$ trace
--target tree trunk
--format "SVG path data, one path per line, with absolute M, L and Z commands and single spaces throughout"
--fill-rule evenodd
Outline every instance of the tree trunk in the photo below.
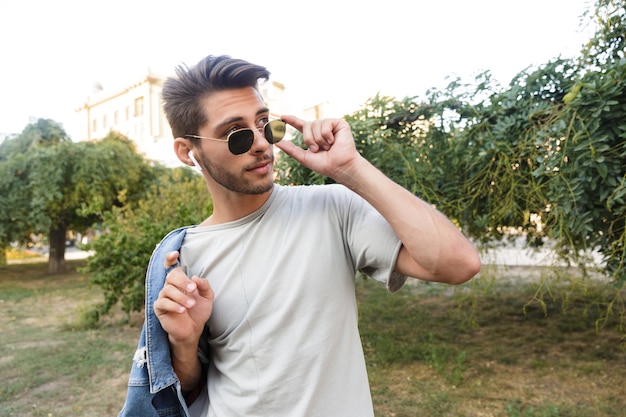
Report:
M 5 266 L 8 264 L 7 259 L 7 247 L 3 246 L 5 245 L 0 245 L 0 268 L 1 266 Z
M 54 225 L 50 227 L 49 238 L 49 249 L 48 272 L 51 274 L 55 274 L 64 273 L 66 270 L 66 266 L 64 257 L 65 255 L 65 244 L 67 228 L 65 225 Z

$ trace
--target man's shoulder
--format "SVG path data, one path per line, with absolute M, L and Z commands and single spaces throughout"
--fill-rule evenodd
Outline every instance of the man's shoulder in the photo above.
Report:
M 327 211 L 344 212 L 351 207 L 356 194 L 344 186 L 339 184 L 326 184 L 322 185 L 309 185 L 281 186 L 272 204 L 275 208 L 288 207 L 299 212 L 329 212 Z
M 185 236 L 186 232 L 189 228 L 193 227 L 191 224 L 186 226 L 179 227 L 171 231 L 165 235 L 157 245 L 157 247 L 175 247 L 177 248 L 181 246 L 181 243 Z
M 325 184 L 303 185 L 281 186 L 277 187 L 279 197 L 286 198 L 294 198 L 299 196 L 308 197 L 333 196 L 350 195 L 352 192 L 344 186 L 340 184 L 332 183 L 334 184 Z

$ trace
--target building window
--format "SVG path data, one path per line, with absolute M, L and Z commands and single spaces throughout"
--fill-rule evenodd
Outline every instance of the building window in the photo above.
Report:
M 97 131 L 97 120 L 94 118 L 92 121 L 92 131 L 95 132 Z
M 144 106 L 143 97 L 139 97 L 135 99 L 134 106 L 134 111 L 135 109 L 134 116 L 137 117 L 142 116 L 144 113 Z
M 120 124 L 119 123 L 119 112 L 120 111 L 116 110 L 113 115 L 114 119 L 113 121 L 114 125 Z
M 125 110 L 125 120 L 128 121 L 130 120 L 130 107 L 126 107 Z
M 103 129 L 106 130 L 108 126 L 108 124 L 107 115 L 104 115 L 103 118 Z

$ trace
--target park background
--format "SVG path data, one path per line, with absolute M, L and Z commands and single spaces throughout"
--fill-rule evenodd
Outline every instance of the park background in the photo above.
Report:
M 624 257 L 626 126 L 624 41 L 626 22 L 623 2 L 602 0 L 589 5 L 586 23 L 589 36 L 573 57 L 549 57 L 546 61 L 522 66 L 508 84 L 496 80 L 488 70 L 465 77 L 452 77 L 423 93 L 391 95 L 374 93 L 344 116 L 353 128 L 358 149 L 388 175 L 450 216 L 479 246 L 485 259 L 516 246 L 516 253 L 549 254 L 541 264 L 512 265 L 510 254 L 502 261 L 486 262 L 479 276 L 464 286 L 414 285 L 391 297 L 357 276 L 362 335 L 378 415 L 619 416 L 624 410 Z M 143 276 L 151 248 L 166 231 L 178 225 L 196 223 L 211 211 L 210 198 L 183 199 L 185 195 L 206 196 L 203 182 L 189 169 L 160 167 L 138 155 L 132 142 L 115 132 L 97 142 L 74 141 L 61 123 L 49 118 L 33 118 L 20 133 L 9 133 L 0 146 L 0 235 L 9 265 L 1 267 L 2 341 L 0 412 L 7 415 L 114 415 L 123 402 L 126 380 L 143 310 Z M 278 183 L 318 184 L 332 182 L 281 158 L 276 165 Z M 99 237 L 82 249 L 93 254 L 85 259 L 65 259 L 67 230 L 99 229 Z M 34 234 L 43 236 L 50 248 L 46 262 L 23 247 Z M 107 395 L 94 396 L 104 386 Z

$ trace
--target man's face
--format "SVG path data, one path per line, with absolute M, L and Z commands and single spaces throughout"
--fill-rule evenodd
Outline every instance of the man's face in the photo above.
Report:
M 254 141 L 249 151 L 239 155 L 234 155 L 229 151 L 228 143 L 209 140 L 200 140 L 199 147 L 194 152 L 201 166 L 216 183 L 230 191 L 247 194 L 262 194 L 272 189 L 273 185 L 273 148 L 258 130 L 269 120 L 269 112 L 259 92 L 251 87 L 223 91 L 211 94 L 204 102 L 204 106 L 209 122 L 199 130 L 197 135 L 220 139 L 226 139 L 229 133 L 241 129 L 249 128 L 255 132 Z

